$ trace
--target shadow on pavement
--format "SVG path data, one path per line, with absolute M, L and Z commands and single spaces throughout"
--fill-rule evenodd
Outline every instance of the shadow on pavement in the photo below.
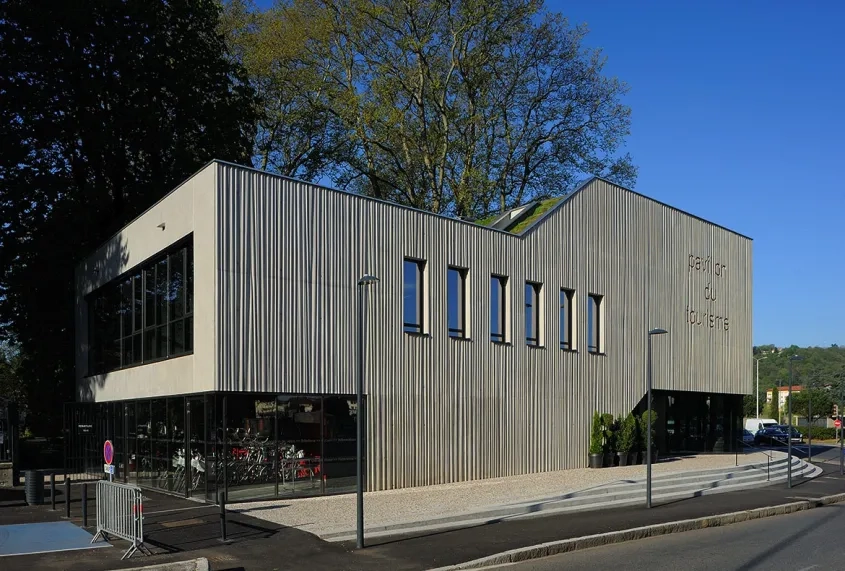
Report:
M 777 554 L 792 546 L 793 543 L 802 536 L 808 533 L 812 533 L 812 529 L 819 527 L 831 520 L 842 516 L 845 506 L 837 505 L 830 505 L 819 509 L 831 509 L 831 513 L 820 520 L 813 521 L 791 534 L 788 539 L 781 541 L 775 546 L 771 546 L 763 553 L 751 559 L 741 566 L 736 568 L 736 571 L 747 571 L 757 568 L 760 564 L 777 556 Z

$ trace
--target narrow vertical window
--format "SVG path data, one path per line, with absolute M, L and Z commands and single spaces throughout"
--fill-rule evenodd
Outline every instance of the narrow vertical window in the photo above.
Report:
M 560 348 L 564 350 L 574 350 L 573 335 L 573 308 L 574 290 L 563 288 L 560 291 Z
M 507 288 L 508 278 L 505 276 L 492 275 L 491 280 L 491 341 L 498 343 L 504 343 L 507 341 L 506 334 L 506 318 Z
M 467 270 L 462 268 L 452 267 L 450 266 L 447 271 L 447 293 L 448 331 L 451 338 L 464 339 L 468 338 L 467 324 L 466 287 Z
M 525 311 L 526 343 L 530 346 L 541 346 L 540 342 L 541 292 L 541 284 L 534 282 L 526 282 L 525 287 Z
M 420 260 L 405 258 L 403 270 L 404 277 L 403 290 L 404 324 L 404 331 L 409 333 L 423 334 L 423 305 L 424 297 L 423 293 L 424 285 L 423 281 L 425 262 Z
M 604 353 L 603 341 L 602 340 L 603 333 L 602 329 L 603 321 L 603 309 L 602 304 L 603 300 L 603 296 L 596 294 L 590 294 L 588 300 L 588 351 L 592 353 Z

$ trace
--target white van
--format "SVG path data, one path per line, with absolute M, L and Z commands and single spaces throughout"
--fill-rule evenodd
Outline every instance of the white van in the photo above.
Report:
M 776 420 L 767 418 L 751 418 L 746 420 L 745 425 L 745 429 L 749 431 L 753 434 L 756 434 L 758 430 L 772 426 L 778 425 L 778 422 Z

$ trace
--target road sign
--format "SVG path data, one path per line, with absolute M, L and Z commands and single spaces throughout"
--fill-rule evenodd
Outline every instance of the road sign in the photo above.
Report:
M 837 419 L 834 421 L 834 425 L 836 428 L 840 428 L 842 424 L 841 420 Z
M 114 450 L 112 442 L 109 440 L 105 440 L 103 448 L 103 454 L 104 460 L 106 465 L 111 465 L 113 461 L 114 457 Z
M 104 473 L 112 475 L 116 474 L 115 473 L 115 466 L 112 464 L 104 464 Z

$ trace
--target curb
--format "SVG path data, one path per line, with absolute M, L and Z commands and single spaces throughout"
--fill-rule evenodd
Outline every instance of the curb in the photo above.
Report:
M 202 557 L 185 561 L 165 563 L 161 563 L 148 566 L 129 568 L 123 571 L 158 571 L 210 571 L 210 566 L 207 558 Z
M 496 565 L 520 562 L 558 554 L 645 538 L 713 527 L 717 527 L 779 515 L 783 515 L 845 501 L 845 492 L 812 500 L 807 500 L 743 511 L 652 525 L 550 542 L 511 550 L 462 563 L 428 570 L 432 571 L 455 571 L 467 569 L 476 569 Z

